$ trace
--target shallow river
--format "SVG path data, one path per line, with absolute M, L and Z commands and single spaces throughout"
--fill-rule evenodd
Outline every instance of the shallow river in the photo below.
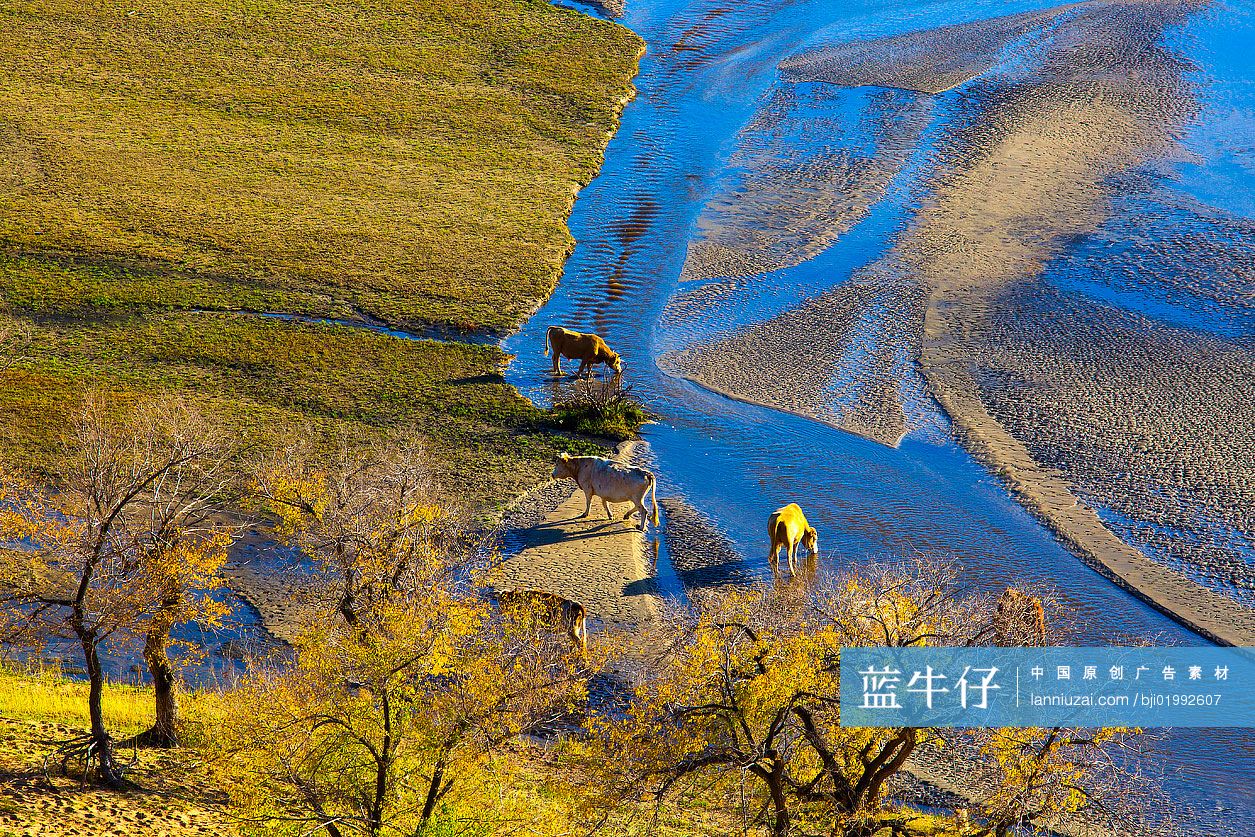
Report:
M 704 0 L 629 0 L 624 23 L 645 38 L 649 49 L 600 176 L 581 192 L 569 224 L 578 243 L 552 300 L 504 347 L 517 356 L 508 373 L 510 382 L 539 403 L 554 396 L 542 350 L 547 325 L 599 332 L 623 354 L 632 388 L 660 418 L 643 430 L 663 496 L 683 497 L 727 535 L 752 572 L 767 573 L 763 528 L 771 509 L 799 500 L 821 534 L 822 561 L 836 566 L 918 553 L 953 557 L 976 589 L 1037 582 L 1053 588 L 1093 643 L 1153 635 L 1169 645 L 1203 641 L 1091 570 L 1067 550 L 952 438 L 948 422 L 908 362 L 895 390 L 907 433 L 896 448 L 809 418 L 722 396 L 676 375 L 668 358 L 687 347 L 779 316 L 821 294 L 856 281 L 861 269 L 883 257 L 928 199 L 937 169 L 953 156 L 956 135 L 969 139 L 984 77 L 1032 70 L 1034 56 L 1053 35 L 1028 13 L 1046 6 L 1024 2 L 772 2 Z M 1255 39 L 1251 10 L 1207 5 L 1179 16 L 1162 34 L 1163 45 L 1190 62 L 1183 74 L 1197 98 L 1190 126 L 1171 132 L 1173 146 L 1137 170 L 1163 187 L 1245 219 L 1255 216 L 1251 69 L 1241 50 Z M 787 77 L 780 63 L 823 47 L 1011 15 L 1015 26 L 993 38 L 991 66 L 925 97 L 874 85 L 852 87 Z M 1172 797 L 1218 823 L 1210 833 L 1255 834 L 1255 738 L 1246 732 L 1180 731 L 1167 735 L 1155 760 Z M 1249 340 L 1252 321 L 1239 309 L 1193 305 L 1186 295 L 1164 302 L 1059 269 L 1057 257 L 1051 271 L 1064 291 L 1199 329 Z M 689 252 L 714 240 L 740 252 L 740 265 L 705 268 Z M 664 524 L 659 579 L 666 592 L 683 595 L 666 553 Z M 839 373 L 824 395 L 838 410 L 855 386 L 843 388 Z M 858 354 L 878 347 L 840 346 L 844 363 L 859 368 Z M 684 305 L 705 280 L 714 291 L 696 309 Z M 808 326 L 801 339 L 831 343 L 825 330 Z M 858 200 L 834 201 L 843 184 L 857 190 Z

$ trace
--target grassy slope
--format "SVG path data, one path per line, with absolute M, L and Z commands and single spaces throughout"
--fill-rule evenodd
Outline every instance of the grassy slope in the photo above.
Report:
M 0 82 L 0 145 L 6 158 L 0 236 L 17 248 L 147 258 L 225 280 L 204 294 L 159 293 L 195 305 L 237 305 L 270 291 L 284 307 L 367 313 L 399 323 L 436 322 L 478 327 L 509 327 L 552 288 L 556 268 L 572 242 L 563 224 L 575 188 L 593 177 L 619 101 L 626 93 L 638 43 L 626 30 L 533 0 L 367 0 L 363 3 L 269 0 L 239 2 L 167 0 L 130 6 L 85 5 L 71 0 L 5 1 L 0 6 L 6 72 Z
M 0 431 L 0 453 L 28 464 L 46 463 L 73 395 L 90 384 L 142 395 L 156 387 L 179 387 L 261 434 L 295 423 L 365 435 L 383 428 L 414 429 L 429 437 L 452 488 L 480 505 L 535 479 L 556 441 L 545 418 L 500 381 L 503 356 L 496 348 L 405 341 L 377 334 L 224 312 L 261 311 L 382 320 L 399 326 L 497 330 L 512 327 L 551 290 L 571 241 L 563 222 L 575 189 L 594 175 L 634 68 L 639 41 L 626 30 L 533 0 L 368 0 L 353 5 L 305 0 L 175 1 L 107 8 L 60 0 L 0 0 L 0 159 L 0 311 L 37 324 L 37 348 L 0 386 L 0 410 L 13 419 Z

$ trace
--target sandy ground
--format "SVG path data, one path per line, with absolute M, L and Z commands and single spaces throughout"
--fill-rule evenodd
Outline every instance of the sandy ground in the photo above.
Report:
M 1000 103 L 994 96 L 979 124 L 993 142 L 936 191 L 935 202 L 900 247 L 902 259 L 914 266 L 930 291 L 920 361 L 931 388 L 970 449 L 1004 477 L 1030 509 L 1037 513 L 1062 539 L 1109 576 L 1204 635 L 1222 643 L 1244 645 L 1255 643 L 1255 612 L 1151 560 L 1116 536 L 1075 494 L 1076 473 L 1062 475 L 1037 461 L 1027 447 L 992 415 L 973 374 L 987 348 L 979 336 L 1007 298 L 1006 288 L 1040 274 L 1056 239 L 1096 228 L 1108 208 L 1102 180 L 1165 150 L 1174 121 L 1187 113 L 1176 60 L 1156 48 L 1156 29 L 1184 12 L 1187 6 L 1169 2 L 1100 6 L 1078 26 L 1057 29 L 1058 50 L 1044 65 L 1057 80 L 1025 96 Z M 1131 440 L 1121 420 L 1128 412 L 1074 390 L 1097 420 L 1072 424 L 1067 432 L 1092 438 L 1114 434 Z M 1158 435 L 1158 444 L 1194 445 L 1215 439 L 1178 423 Z M 1129 352 L 1144 353 L 1147 345 L 1140 337 L 1122 344 L 1109 386 L 1119 384 L 1132 366 L 1125 362 Z M 1055 357 L 1036 356 L 1030 365 L 1040 370 L 1070 357 L 1062 342 Z M 1033 339 L 1050 331 L 1039 318 L 1027 318 L 1021 332 Z M 1150 387 L 1150 398 L 1171 402 L 1173 389 Z M 1165 369 L 1165 355 L 1150 352 L 1151 368 Z M 1127 68 L 1124 75 L 1086 70 L 1114 65 Z M 1194 412 L 1221 409 L 1221 401 L 1194 405 Z M 1087 34 L 1086 26 L 1104 25 L 1102 41 Z M 1059 402 L 1047 395 L 1040 403 L 1050 415 Z M 1070 319 L 1055 335 L 1078 328 L 1079 322 Z M 1118 471 L 1101 477 L 1115 485 Z
M 583 519 L 585 496 L 568 480 L 557 484 L 568 493 L 555 509 L 544 514 L 533 527 L 517 531 L 522 539 L 518 553 L 507 557 L 490 573 L 493 587 L 537 590 L 555 593 L 584 605 L 591 619 L 611 628 L 647 624 L 658 620 L 660 601 L 653 570 L 654 556 L 650 540 L 621 516 L 630 508 L 627 504 L 612 505 L 613 519 L 607 520 L 599 499 L 594 501 L 589 517 Z M 621 444 L 615 458 L 627 462 L 632 461 L 636 443 Z M 540 504 L 549 491 L 536 492 L 532 500 Z M 527 520 L 526 513 L 514 519 Z
M 886 270 L 870 271 L 784 314 L 713 343 L 700 343 L 660 359 L 660 367 L 730 397 L 805 416 L 895 447 L 910 429 L 901 393 L 903 382 L 914 378 L 914 348 L 919 342 L 921 299 L 918 283 L 891 276 Z M 857 375 L 843 374 L 853 357 L 859 368 Z
M 982 21 L 977 24 L 962 24 L 872 40 L 819 48 L 782 62 L 780 68 L 786 78 L 796 81 L 820 81 L 850 87 L 868 84 L 870 79 L 883 86 L 934 94 L 948 90 L 989 70 L 995 65 L 1000 52 L 1013 41 L 1048 23 L 1060 13 L 1075 7 L 1066 5 L 1041 11 L 1023 13 Z
M 1209 337 L 1197 331 L 1150 327 L 1137 314 L 1080 304 L 1075 298 L 1039 287 L 1026 299 L 1011 300 L 974 335 L 981 347 L 975 377 L 988 410 L 1013 436 L 1024 440 L 1035 461 L 1064 473 L 1086 503 L 1109 511 L 1109 526 L 1173 569 L 1220 590 L 1248 607 L 1255 607 L 1255 574 L 1239 554 L 1255 554 L 1255 377 L 1255 353 L 1251 347 Z
M 925 745 L 918 748 L 906 763 L 904 769 L 914 780 L 889 788 L 904 801 L 913 801 L 917 804 L 934 805 L 956 809 L 972 804 L 982 794 L 992 790 L 995 780 L 986 768 L 951 748 L 945 749 Z M 1092 817 L 1079 814 L 1045 821 L 1039 824 L 1049 833 L 1071 837 L 1143 837 L 1126 829 L 1115 831 L 1102 825 Z
M 260 569 L 250 566 L 234 566 L 227 569 L 228 586 L 258 612 L 262 624 L 269 637 L 259 638 L 262 643 L 271 638 L 291 644 L 302 631 L 317 618 L 317 614 L 326 611 L 323 607 L 325 603 L 319 596 L 315 588 L 276 569 Z
M 836 104 L 840 91 L 829 85 L 786 86 L 777 88 L 753 121 L 738 137 L 739 149 L 730 162 L 731 171 L 716 197 L 706 204 L 698 221 L 699 239 L 689 245 L 681 281 L 720 279 L 728 281 L 747 280 L 773 270 L 794 266 L 816 255 L 866 216 L 869 207 L 883 196 L 887 187 L 906 162 L 931 116 L 930 104 L 908 91 L 884 89 L 871 92 L 859 127 L 868 131 L 875 142 L 871 152 L 855 151 L 840 144 L 840 138 L 853 127 Z
M 659 503 L 665 511 L 667 548 L 671 564 L 687 593 L 692 596 L 703 589 L 722 585 L 751 583 L 755 577 L 726 535 L 704 514 L 684 500 L 677 498 L 664 498 Z
M 47 722 L 35 723 L 0 719 L 0 833 L 8 837 L 131 837 L 136 834 L 157 837 L 234 837 L 238 832 L 227 823 L 222 800 L 206 789 L 209 784 L 200 764 L 184 764 L 177 753 L 153 750 L 139 750 L 140 761 L 128 775 L 146 790 L 119 794 L 90 786 L 83 788 L 77 780 L 54 776 L 50 784 L 43 776 L 42 755 L 49 749 L 38 741 L 65 739 L 82 731 Z M 124 753 L 119 755 L 129 764 L 131 753 Z
M 608 521 L 598 499 L 588 519 L 577 519 L 584 511 L 584 495 L 568 480 L 546 482 L 521 495 L 512 503 L 495 529 L 484 536 L 484 551 L 508 555 L 489 573 L 492 586 L 550 591 L 584 604 L 592 618 L 609 627 L 628 627 L 657 621 L 659 601 L 654 575 L 657 540 L 652 536 L 653 524 L 644 535 L 621 518 L 630 506 L 614 504 L 615 519 Z M 242 654 L 266 652 L 278 641 L 292 644 L 306 626 L 333 606 L 307 578 L 292 568 L 261 558 L 256 549 L 245 543 L 227 573 L 230 588 L 256 610 L 264 631 L 249 648 L 240 649 Z M 632 461 L 638 449 L 636 443 L 624 443 L 615 454 L 622 461 Z

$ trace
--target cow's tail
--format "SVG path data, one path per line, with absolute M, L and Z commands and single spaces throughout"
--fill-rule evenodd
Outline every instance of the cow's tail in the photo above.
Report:
M 652 511 L 652 521 L 655 526 L 659 525 L 660 520 L 658 508 L 658 503 L 656 495 L 656 479 L 652 473 L 647 476 L 648 484 L 646 491 L 650 496 Z
M 548 329 L 546 333 L 544 355 L 547 356 L 550 354 L 551 339 L 552 331 Z
M 572 633 L 582 656 L 587 654 L 587 622 L 586 611 L 584 607 L 578 603 L 573 603 L 572 614 Z

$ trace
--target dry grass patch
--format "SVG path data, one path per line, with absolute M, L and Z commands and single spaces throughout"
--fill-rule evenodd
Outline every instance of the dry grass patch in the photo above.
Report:
M 364 3 L 263 0 L 245 2 L 166 0 L 132 6 L 88 6 L 68 0 L 2 0 L 1 7 L 0 152 L 9 164 L 0 175 L 0 241 L 13 252 L 69 252 L 92 259 L 139 260 L 158 271 L 144 287 L 119 279 L 116 302 L 187 303 L 169 286 L 196 285 L 194 296 L 218 296 L 220 305 L 359 312 L 397 323 L 439 323 L 471 328 L 508 328 L 550 291 L 571 241 L 564 224 L 574 190 L 594 175 L 633 70 L 639 40 L 621 27 L 529 0 L 368 0 Z
M 28 675 L 0 672 L 0 718 L 39 724 L 44 723 L 85 727 L 89 724 L 87 708 L 87 683 L 67 679 L 52 671 Z M 110 728 L 125 735 L 139 732 L 150 726 L 153 712 L 153 697 L 150 689 L 110 684 L 105 689 L 102 705 L 106 721 Z
M 414 341 L 316 324 L 262 319 L 249 311 L 379 321 L 412 329 L 502 331 L 513 327 L 552 290 L 572 241 L 564 223 L 576 188 L 593 178 L 629 87 L 641 41 L 622 27 L 534 0 L 207 0 L 168 0 L 108 7 L 60 0 L 0 0 L 0 159 L 0 328 L 12 317 L 34 329 L 34 346 L 23 363 L 0 374 L 0 460 L 41 469 L 53 460 L 66 417 L 84 390 L 104 388 L 123 398 L 145 398 L 171 388 L 256 439 L 305 428 L 328 437 L 411 432 L 428 439 L 451 494 L 468 507 L 491 505 L 539 479 L 560 440 L 547 416 L 519 397 L 499 376 L 506 355 L 492 347 Z

